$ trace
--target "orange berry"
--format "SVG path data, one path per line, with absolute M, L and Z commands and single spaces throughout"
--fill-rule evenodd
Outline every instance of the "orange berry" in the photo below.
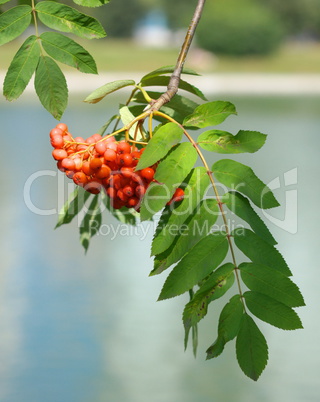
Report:
M 122 190 L 125 195 L 129 197 L 132 197 L 134 195 L 134 191 L 132 187 L 128 185 L 122 188 L 124 189 Z
M 94 172 L 94 171 L 95 170 L 91 169 L 90 164 L 88 161 L 84 161 L 82 165 L 82 170 L 87 176 L 91 176 Z
M 104 154 L 106 150 L 106 146 L 105 142 L 97 142 L 95 145 L 95 150 L 98 154 L 102 155 Z
M 131 167 L 122 167 L 120 170 L 122 175 L 125 177 L 130 178 L 134 175 L 133 168 Z
M 82 172 L 78 172 L 74 174 L 73 179 L 74 183 L 78 185 L 83 186 L 87 183 L 88 180 L 86 175 Z
M 51 130 L 50 133 L 50 138 L 51 138 L 56 135 L 60 135 L 63 136 L 64 134 L 64 132 L 59 128 L 55 128 Z
M 118 153 L 131 153 L 131 147 L 129 143 L 125 141 L 122 141 L 118 143 L 117 149 Z
M 64 144 L 64 141 L 61 135 L 57 134 L 52 136 L 50 141 L 52 146 L 55 148 L 63 148 Z
M 94 140 L 94 142 L 97 142 L 102 139 L 102 136 L 99 134 L 95 134 L 91 136 Z
M 67 132 L 68 130 L 68 126 L 64 123 L 58 123 L 56 127 L 57 128 L 61 129 L 63 132 Z
M 68 155 L 67 153 L 64 149 L 55 149 L 52 151 L 52 155 L 54 159 L 58 161 L 64 159 L 65 157 L 66 159 Z
M 94 170 L 96 170 L 100 168 L 101 168 L 102 164 L 102 162 L 100 158 L 93 158 L 92 160 L 91 158 L 90 164 L 90 168 Z
M 76 165 L 73 159 L 69 158 L 64 158 L 61 162 L 61 166 L 67 170 L 75 170 L 76 166 Z
M 143 169 L 140 171 L 140 175 L 148 181 L 151 181 L 153 179 L 155 172 L 151 167 Z
M 107 166 L 106 165 L 102 165 L 100 169 L 97 171 L 96 176 L 96 177 L 100 179 L 104 179 L 109 177 L 111 173 L 111 169 Z
M 133 159 L 131 154 L 129 153 L 122 153 L 124 154 L 120 154 L 118 159 L 119 161 L 119 165 L 122 166 L 129 166 L 129 168 L 132 164 Z

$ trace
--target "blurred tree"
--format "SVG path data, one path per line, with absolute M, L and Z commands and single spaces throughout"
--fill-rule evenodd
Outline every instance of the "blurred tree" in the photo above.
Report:
M 131 37 L 134 29 L 138 21 L 144 16 L 145 12 L 145 8 L 140 0 L 112 0 L 105 9 L 104 12 L 99 15 L 99 19 L 105 28 L 107 33 L 109 37 Z
M 218 0 L 206 3 L 206 10 L 199 25 L 197 32 L 197 41 L 200 46 L 217 54 L 243 55 L 252 54 L 266 54 L 271 52 L 277 48 L 284 38 L 285 31 L 282 23 L 280 19 L 274 11 L 270 7 L 260 4 L 260 0 Z
M 160 3 L 163 9 L 167 16 L 170 28 L 175 29 L 184 28 L 189 25 L 191 17 L 193 14 L 197 1 L 195 0 L 188 0 L 187 2 L 184 0 L 160 0 Z M 206 10 L 207 4 L 205 4 L 204 14 L 206 14 Z
M 315 35 L 320 36 L 320 0 L 288 0 L 284 1 L 274 0 L 259 0 L 261 3 L 266 4 L 280 16 L 285 25 L 286 29 L 289 34 L 299 35 L 304 34 Z

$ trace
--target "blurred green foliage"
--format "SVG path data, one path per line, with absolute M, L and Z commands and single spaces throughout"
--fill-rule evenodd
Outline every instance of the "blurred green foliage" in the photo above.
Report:
M 225 0 L 223 1 L 208 2 L 206 5 L 206 11 L 203 15 L 197 31 L 197 37 L 198 45 L 217 54 L 227 54 L 240 56 L 251 54 L 266 54 L 270 53 L 278 47 L 286 34 L 282 23 L 280 19 L 274 11 L 254 0 Z

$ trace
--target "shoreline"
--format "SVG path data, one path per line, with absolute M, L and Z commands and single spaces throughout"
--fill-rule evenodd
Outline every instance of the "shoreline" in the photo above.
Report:
M 259 73 L 213 73 L 200 76 L 188 76 L 188 81 L 197 87 L 206 94 L 250 95 L 320 95 L 320 74 L 309 74 L 267 73 L 263 74 Z M 125 79 L 132 79 L 138 82 L 145 73 L 129 72 L 103 72 L 98 75 L 89 75 L 78 72 L 64 72 L 66 77 L 67 82 L 70 95 L 81 93 L 88 94 L 99 87 L 109 82 Z M 25 93 L 34 92 L 33 78 L 26 88 Z M 5 75 L 5 71 L 0 71 L 0 79 L 2 85 Z

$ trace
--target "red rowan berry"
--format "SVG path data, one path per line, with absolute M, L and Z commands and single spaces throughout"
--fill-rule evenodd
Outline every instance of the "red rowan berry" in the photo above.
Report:
M 61 166 L 65 168 L 67 170 L 73 170 L 71 171 L 75 170 L 76 166 L 76 165 L 73 159 L 69 158 L 64 158 L 61 162 Z
M 91 158 L 90 164 L 90 168 L 94 170 L 96 170 L 100 168 L 101 168 L 102 164 L 102 162 L 100 158 L 93 158 L 92 160 Z
M 119 162 L 120 166 L 126 166 L 130 167 L 132 164 L 133 159 L 131 154 L 129 153 L 124 153 L 120 155 L 119 156 Z
M 127 202 L 127 206 L 130 208 L 133 208 L 137 206 L 139 203 L 139 199 L 137 197 L 133 196 L 132 198 L 131 196 Z
M 114 162 L 116 160 L 117 156 L 116 152 L 114 150 L 110 149 L 106 149 L 106 150 L 103 155 L 105 160 L 107 161 Z
M 131 151 L 131 147 L 129 143 L 125 141 L 122 141 L 118 143 L 117 149 L 118 153 L 130 153 Z
M 94 172 L 94 171 L 95 170 L 91 169 L 90 164 L 88 161 L 84 161 L 82 165 L 82 170 L 87 176 L 91 176 Z
M 134 191 L 132 187 L 129 185 L 126 186 L 122 188 L 124 189 L 122 190 L 125 195 L 129 197 L 132 197 L 134 195 Z
M 122 175 L 125 177 L 130 178 L 134 175 L 133 168 L 131 167 L 122 167 L 120 170 Z
M 50 138 L 51 138 L 56 135 L 60 135 L 63 136 L 64 134 L 64 132 L 59 128 L 53 128 L 50 132 Z
M 104 179 L 109 177 L 111 173 L 111 169 L 107 166 L 106 165 L 102 165 L 100 169 L 96 172 L 96 177 L 100 179 Z
M 101 141 L 102 142 L 97 142 L 95 145 L 95 150 L 98 154 L 102 155 L 104 154 L 106 150 L 106 146 L 105 142 Z
M 55 148 L 63 148 L 64 144 L 64 141 L 61 135 L 57 134 L 57 135 L 52 136 L 50 141 L 52 146 Z
M 58 123 L 56 127 L 56 128 L 60 129 L 64 132 L 67 132 L 68 130 L 68 126 L 64 123 Z
M 140 172 L 140 175 L 145 179 L 148 181 L 151 181 L 153 178 L 155 173 L 153 169 L 149 167 L 144 169 L 143 168 Z
M 140 200 L 144 195 L 146 191 L 146 187 L 142 185 L 138 185 L 135 190 L 135 193 Z
M 88 180 L 86 175 L 82 172 L 78 172 L 74 174 L 73 179 L 74 183 L 78 185 L 83 186 L 87 183 Z
M 55 149 L 52 151 L 52 155 L 54 159 L 58 161 L 63 159 L 67 157 L 68 156 L 67 152 L 63 149 Z

